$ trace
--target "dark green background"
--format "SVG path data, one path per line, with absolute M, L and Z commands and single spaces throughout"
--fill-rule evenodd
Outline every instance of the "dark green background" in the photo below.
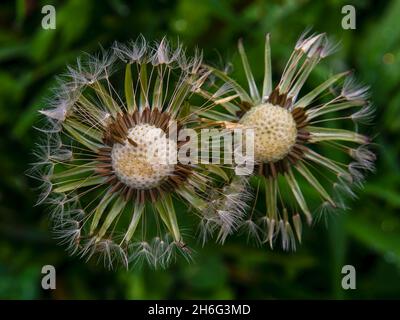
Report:
M 192 0 L 170 1 L 129 1 L 119 0 L 97 1 L 45 1 L 1 1 L 0 9 L 0 298 L 34 299 L 41 298 L 121 298 L 132 299 L 155 298 L 400 298 L 400 176 L 399 172 L 400 128 L 400 1 L 346 0 L 312 1 L 243 1 Z M 370 176 L 358 200 L 352 201 L 350 210 L 328 219 L 327 227 L 323 221 L 311 228 L 305 228 L 303 244 L 294 254 L 247 245 L 245 237 L 235 237 L 222 247 L 210 244 L 203 249 L 198 248 L 194 263 L 188 265 L 183 259 L 169 269 L 155 271 L 145 268 L 128 271 L 110 272 L 93 263 L 87 264 L 75 257 L 69 257 L 51 237 L 48 227 L 47 213 L 44 207 L 34 207 L 35 200 L 34 183 L 23 174 L 33 160 L 31 152 L 38 135 L 32 127 L 38 120 L 37 110 L 43 108 L 41 101 L 49 96 L 55 75 L 65 71 L 65 66 L 83 52 L 96 52 L 100 44 L 106 48 L 115 40 L 124 41 L 136 37 L 141 33 L 147 38 L 155 40 L 165 35 L 174 41 L 178 38 L 192 49 L 197 45 L 204 50 L 206 60 L 223 67 L 229 61 L 237 62 L 236 45 L 238 38 L 243 38 L 257 78 L 262 80 L 264 35 L 271 31 L 273 64 L 276 79 L 283 67 L 298 36 L 309 25 L 317 31 L 326 32 L 341 41 L 341 50 L 324 63 L 322 69 L 341 71 L 354 68 L 359 80 L 372 86 L 372 99 L 378 109 L 375 124 L 369 133 L 373 135 L 378 155 L 376 174 Z M 51 264 L 57 268 L 57 291 L 41 290 L 41 266 Z M 57 11 L 57 30 L 41 29 L 41 6 L 53 2 Z M 341 25 L 341 7 L 350 3 L 357 9 L 357 30 L 342 30 Z M 357 289 L 345 291 L 341 287 L 341 267 L 347 264 L 355 265 L 357 272 Z M 235 69 L 237 77 L 244 81 L 242 71 Z M 318 70 L 310 81 L 319 81 Z

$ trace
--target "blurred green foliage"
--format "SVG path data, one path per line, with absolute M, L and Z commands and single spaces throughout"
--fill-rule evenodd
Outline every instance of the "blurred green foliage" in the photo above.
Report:
M 346 0 L 313 1 L 309 0 L 220 0 L 176 0 L 130 1 L 126 0 L 84 1 L 77 0 L 57 1 L 19 0 L 0 2 L 0 298 L 32 299 L 43 298 L 71 299 L 120 298 L 132 299 L 169 298 L 400 298 L 400 292 L 400 138 L 400 29 L 397 24 L 400 14 L 400 1 Z M 309 81 L 317 83 L 326 72 L 355 68 L 358 79 L 371 86 L 373 102 L 377 105 L 377 117 L 370 133 L 374 137 L 378 158 L 376 174 L 370 176 L 358 200 L 351 201 L 351 209 L 305 229 L 303 243 L 294 254 L 246 244 L 246 236 L 233 238 L 223 247 L 210 244 L 196 252 L 194 263 L 188 264 L 183 259 L 167 270 L 136 269 L 129 271 L 107 272 L 93 262 L 87 264 L 75 257 L 69 257 L 55 241 L 48 230 L 47 211 L 42 207 L 34 207 L 35 200 L 34 183 L 23 174 L 33 160 L 31 153 L 39 134 L 32 128 L 38 121 L 37 110 L 43 108 L 43 100 L 51 94 L 50 88 L 55 84 L 54 76 L 65 71 L 65 66 L 83 52 L 96 52 L 100 46 L 107 47 L 115 40 L 124 41 L 141 35 L 154 40 L 166 35 L 173 40 L 179 39 L 192 49 L 197 46 L 204 50 L 206 60 L 221 67 L 229 67 L 228 61 L 237 62 L 236 45 L 238 39 L 243 38 L 256 75 L 261 80 L 264 34 L 271 31 L 273 66 L 276 76 L 281 71 L 297 37 L 309 25 L 317 31 L 326 32 L 341 41 L 341 49 L 313 74 Z M 40 288 L 41 266 L 51 264 L 57 268 L 57 291 L 45 291 Z M 345 291 L 341 288 L 341 267 L 347 263 L 357 268 L 357 289 Z M 341 8 L 348 3 L 354 5 L 357 13 L 357 30 L 342 30 L 341 25 Z M 57 30 L 41 29 L 41 7 L 46 4 L 54 4 L 57 14 Z M 236 77 L 244 81 L 242 70 L 235 70 Z

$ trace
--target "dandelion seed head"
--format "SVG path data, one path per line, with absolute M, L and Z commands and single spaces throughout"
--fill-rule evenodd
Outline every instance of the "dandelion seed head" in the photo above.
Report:
M 253 108 L 246 114 L 243 117 L 240 121 L 241 124 L 248 128 L 252 128 L 254 131 L 255 140 L 254 149 L 255 160 L 262 162 L 280 160 L 286 156 L 296 141 L 297 134 L 296 123 L 289 111 L 281 107 L 267 103 Z
M 368 137 L 359 132 L 358 123 L 368 124 L 372 119 L 373 110 L 368 101 L 369 95 L 367 86 L 357 84 L 349 71 L 344 71 L 331 76 L 307 92 L 305 85 L 313 69 L 326 57 L 336 51 L 338 45 L 331 41 L 325 33 L 317 34 L 308 30 L 300 36 L 276 85 L 273 82 L 270 35 L 266 35 L 264 58 L 264 78 L 262 83 L 257 83 L 251 67 L 259 67 L 259 61 L 250 61 L 242 43 L 239 41 L 239 53 L 246 78 L 245 86 L 219 69 L 207 67 L 213 73 L 209 76 L 213 81 L 206 95 L 214 102 L 221 102 L 221 108 L 225 109 L 226 113 L 218 111 L 212 118 L 222 123 L 229 121 L 232 128 L 238 125 L 254 130 L 254 179 L 265 184 L 265 188 L 257 188 L 256 200 L 260 190 L 265 192 L 266 208 L 260 229 L 265 235 L 264 240 L 273 248 L 275 240 L 280 239 L 282 248 L 286 250 L 295 249 L 295 237 L 301 242 L 302 218 L 310 224 L 313 219 L 314 205 L 307 197 L 303 189 L 311 188 L 324 206 L 346 209 L 345 199 L 356 197 L 355 189 L 361 187 L 364 180 L 366 171 L 373 171 L 375 156 L 367 147 L 371 142 Z M 243 216 L 242 221 L 260 221 L 252 216 L 258 214 L 258 206 L 254 203 L 249 217 Z M 252 222 L 244 222 L 243 226 L 248 228 L 255 239 L 258 235 Z M 227 84 L 232 84 L 232 90 L 218 90 Z M 330 156 L 336 153 L 342 153 L 342 157 Z M 332 149 L 330 153 L 324 154 L 326 149 Z M 349 122 L 342 127 L 342 122 Z
M 100 54 L 83 56 L 58 80 L 52 96 L 44 102 L 46 106 L 40 113 L 46 117 L 46 123 L 38 129 L 45 134 L 34 152 L 37 159 L 28 174 L 40 182 L 40 194 L 38 202 L 48 205 L 57 238 L 66 245 L 70 252 L 88 260 L 96 257 L 108 268 L 146 263 L 154 267 L 166 267 L 180 255 L 190 262 L 192 251 L 185 242 L 181 218 L 175 210 L 175 198 L 179 198 L 195 212 L 199 212 L 206 206 L 205 191 L 212 184 L 207 177 L 211 171 L 207 167 L 179 162 L 177 158 L 181 146 L 173 138 L 184 129 L 200 130 L 197 121 L 199 110 L 210 107 L 210 102 L 200 95 L 201 89 L 210 73 L 202 68 L 202 54 L 198 49 L 192 57 L 187 55 L 182 45 L 172 46 L 165 38 L 158 42 L 149 43 L 141 36 L 135 41 L 126 44 L 114 43 L 112 50 L 101 50 Z M 233 230 L 237 225 L 232 217 L 222 217 L 211 217 L 215 226 L 222 221 Z M 235 200 L 236 195 L 231 194 L 227 205 Z
M 167 145 L 173 146 L 173 142 L 166 137 L 166 133 L 159 128 L 146 124 L 140 124 L 133 127 L 128 131 L 128 135 L 125 144 L 116 143 L 113 147 L 111 155 L 113 168 L 115 173 L 122 182 L 131 187 L 138 189 L 150 189 L 156 187 L 167 177 L 173 173 L 175 166 L 167 163 L 166 150 Z M 176 153 L 176 149 L 172 147 L 171 153 Z

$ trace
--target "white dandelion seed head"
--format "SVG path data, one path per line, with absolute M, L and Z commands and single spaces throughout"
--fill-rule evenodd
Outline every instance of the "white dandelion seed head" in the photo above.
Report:
M 70 66 L 66 74 L 60 79 L 52 97 L 46 103 L 46 108 L 40 112 L 46 116 L 46 124 L 39 129 L 46 134 L 46 139 L 36 148 L 37 163 L 33 164 L 30 174 L 40 181 L 39 203 L 46 201 L 51 209 L 51 217 L 56 225 L 57 235 L 71 251 L 88 260 L 97 255 L 108 268 L 113 268 L 117 261 L 126 266 L 130 260 L 135 264 L 143 261 L 154 266 L 166 266 L 179 253 L 189 260 L 190 250 L 183 242 L 182 230 L 175 213 L 172 195 L 180 195 L 185 187 L 184 198 L 189 205 L 203 201 L 204 195 L 199 191 L 205 189 L 208 183 L 204 176 L 204 168 L 176 164 L 177 143 L 166 134 L 169 121 L 177 122 L 183 127 L 194 119 L 186 120 L 180 113 L 182 105 L 187 103 L 193 94 L 193 88 L 200 88 L 209 74 L 201 70 L 201 54 L 197 50 L 194 57 L 187 57 L 182 45 L 173 46 L 164 38 L 158 43 L 149 44 L 141 37 L 127 45 L 114 43 L 112 50 L 93 56 L 86 55 L 78 59 L 74 67 Z M 157 234 L 165 232 L 171 233 L 169 237 L 160 236 L 151 241 L 155 230 L 145 228 L 147 219 L 154 219 L 150 225 L 157 224 Z M 157 213 L 152 218 L 144 213 L 147 204 Z M 82 217 L 72 213 L 84 206 L 86 214 Z M 113 86 L 121 83 L 117 79 L 120 75 L 123 81 L 123 89 Z M 130 223 L 120 217 L 131 214 Z M 124 69 L 120 60 L 126 64 Z
M 113 168 L 118 178 L 125 184 L 136 189 L 150 189 L 156 187 L 166 178 L 172 174 L 175 168 L 175 164 L 168 164 L 168 152 L 176 153 L 176 149 L 173 142 L 167 138 L 166 133 L 161 129 L 151 125 L 145 124 L 139 124 L 129 129 L 127 138 L 124 145 L 119 143 L 114 144 L 111 155 Z M 167 150 L 167 146 L 171 147 Z
M 285 157 L 296 142 L 297 134 L 296 122 L 295 122 L 291 113 L 285 108 L 267 103 L 252 108 L 241 118 L 239 123 L 246 127 L 254 130 L 254 156 L 256 161 L 263 162 L 276 161 Z
M 220 123 L 230 123 L 254 130 L 254 154 L 256 169 L 255 174 L 266 183 L 265 187 L 267 204 L 267 210 L 264 222 L 265 241 L 272 247 L 277 238 L 282 241 L 283 250 L 295 249 L 295 237 L 300 241 L 302 227 L 300 217 L 303 213 L 310 225 L 313 208 L 303 191 L 309 186 L 328 206 L 346 208 L 343 200 L 347 197 L 355 197 L 355 189 L 362 185 L 365 172 L 373 170 L 374 155 L 362 147 L 358 149 L 354 145 L 369 145 L 371 141 L 368 137 L 358 132 L 358 125 L 354 129 L 342 128 L 340 121 L 369 122 L 372 114 L 372 108 L 368 106 L 368 87 L 357 84 L 347 71 L 334 74 L 316 86 L 308 89 L 305 85 L 311 73 L 323 59 L 337 50 L 338 44 L 330 40 L 326 34 L 309 33 L 309 30 L 301 35 L 285 67 L 277 85 L 273 85 L 270 38 L 266 36 L 265 47 L 265 72 L 263 82 L 258 84 L 250 67 L 259 67 L 259 61 L 250 61 L 242 45 L 239 45 L 239 53 L 247 82 L 246 87 L 219 68 L 208 67 L 214 72 L 208 78 L 215 78 L 204 95 L 215 103 L 220 101 L 221 109 L 211 117 Z M 203 226 L 205 236 L 218 228 L 213 228 L 213 221 L 223 221 L 225 228 L 220 231 L 220 238 L 224 239 L 227 232 L 233 224 L 224 208 L 214 219 L 204 219 Z M 256 240 L 258 232 L 250 218 L 241 222 L 243 227 Z M 354 160 L 349 159 L 345 153 L 339 160 L 332 155 L 336 152 L 348 153 Z M 318 145 L 326 143 L 327 149 L 332 148 L 332 153 L 324 154 L 325 148 L 318 149 Z M 232 92 L 224 85 L 232 84 Z M 235 111 L 235 107 L 241 110 Z

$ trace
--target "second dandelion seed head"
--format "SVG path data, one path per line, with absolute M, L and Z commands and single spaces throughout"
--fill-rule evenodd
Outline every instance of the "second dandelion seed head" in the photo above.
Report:
M 270 103 L 267 103 L 256 106 L 246 113 L 240 121 L 241 124 L 254 130 L 255 139 L 254 152 L 255 160 L 262 162 L 274 162 L 283 159 L 289 152 L 295 143 L 296 141 L 297 132 L 296 123 L 291 113 L 287 109 Z

